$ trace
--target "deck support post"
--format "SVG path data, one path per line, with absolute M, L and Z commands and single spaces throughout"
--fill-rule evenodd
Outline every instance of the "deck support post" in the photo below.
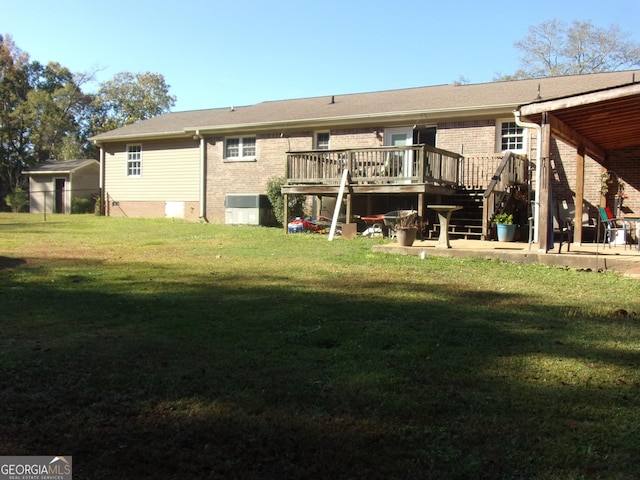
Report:
M 420 237 L 422 238 L 423 233 L 423 229 L 422 227 L 424 223 L 425 220 L 424 215 L 424 194 L 420 193 L 418 196 L 417 215 L 420 220 L 421 224 L 420 226 L 419 233 Z

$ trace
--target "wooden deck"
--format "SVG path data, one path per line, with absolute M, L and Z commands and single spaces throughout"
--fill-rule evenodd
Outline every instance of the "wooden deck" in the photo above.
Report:
M 349 172 L 348 183 L 349 192 L 357 194 L 390 193 L 439 193 L 459 187 L 464 165 L 462 156 L 456 153 L 423 145 L 413 145 L 404 147 L 385 147 L 337 150 L 319 150 L 287 153 L 286 183 L 283 187 L 283 194 L 296 194 L 329 195 L 338 193 L 343 172 L 346 168 Z
M 424 145 L 409 146 L 287 152 L 286 182 L 282 187 L 282 192 L 285 197 L 285 216 L 287 216 L 288 195 L 345 196 L 347 204 L 346 211 L 347 224 L 352 220 L 352 197 L 360 195 L 398 194 L 417 195 L 415 205 L 420 217 L 425 219 L 425 203 L 427 196 L 436 196 L 430 202 L 441 202 L 443 196 L 457 195 L 457 204 L 465 208 L 466 216 L 460 217 L 461 226 L 454 221 L 454 235 L 462 234 L 466 238 L 471 236 L 488 239 L 491 218 L 494 213 L 505 206 L 509 197 L 514 192 L 513 187 L 528 186 L 529 161 L 526 157 L 509 152 L 476 157 L 465 157 L 456 153 Z M 466 193 L 470 197 L 477 191 L 485 191 L 479 213 L 474 201 L 465 207 Z M 342 177 L 346 169 L 348 174 L 344 191 L 340 193 Z M 368 210 L 356 212 L 361 215 L 375 213 Z
M 288 152 L 286 164 L 286 182 L 283 193 L 317 195 L 337 193 L 344 168 L 349 170 L 349 188 L 352 193 L 451 193 L 452 189 L 484 190 L 491 186 L 491 190 L 504 191 L 508 185 L 525 183 L 528 163 L 525 157 L 509 153 L 470 157 L 425 145 L 414 145 L 405 147 L 387 147 L 352 149 Z

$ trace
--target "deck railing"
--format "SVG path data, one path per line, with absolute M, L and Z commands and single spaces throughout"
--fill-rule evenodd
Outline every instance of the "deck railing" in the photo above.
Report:
M 339 184 L 344 168 L 348 169 L 352 184 L 419 184 L 426 183 L 442 186 L 459 186 L 463 164 L 461 155 L 452 152 L 423 145 L 412 145 L 410 146 L 386 147 L 334 150 L 318 150 L 287 153 L 286 179 L 289 185 L 311 184 L 332 185 Z
M 462 169 L 460 183 L 461 188 L 473 190 L 483 190 L 487 188 L 495 174 L 503 158 L 503 154 L 494 154 L 496 155 L 474 156 L 465 156 L 462 160 Z

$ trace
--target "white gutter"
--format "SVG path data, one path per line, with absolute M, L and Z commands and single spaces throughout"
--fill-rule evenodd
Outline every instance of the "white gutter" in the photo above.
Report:
M 542 141 L 541 130 L 541 126 L 535 123 L 522 121 L 520 118 L 520 110 L 514 110 L 513 112 L 516 124 L 523 128 L 531 128 L 537 131 L 536 139 L 537 143 L 536 150 L 536 186 L 534 204 L 534 210 L 533 219 L 534 223 L 533 236 L 533 242 L 538 243 L 538 231 L 539 209 L 540 201 L 539 197 L 540 193 L 540 177 L 541 169 L 540 169 Z

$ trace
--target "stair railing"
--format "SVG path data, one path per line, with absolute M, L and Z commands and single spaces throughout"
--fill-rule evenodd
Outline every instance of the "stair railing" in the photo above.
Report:
M 486 240 L 490 238 L 490 222 L 496 213 L 499 213 L 509 193 L 510 187 L 528 184 L 528 160 L 526 156 L 518 155 L 512 152 L 506 151 L 499 165 L 483 195 L 484 199 L 483 204 L 483 228 L 482 239 Z

